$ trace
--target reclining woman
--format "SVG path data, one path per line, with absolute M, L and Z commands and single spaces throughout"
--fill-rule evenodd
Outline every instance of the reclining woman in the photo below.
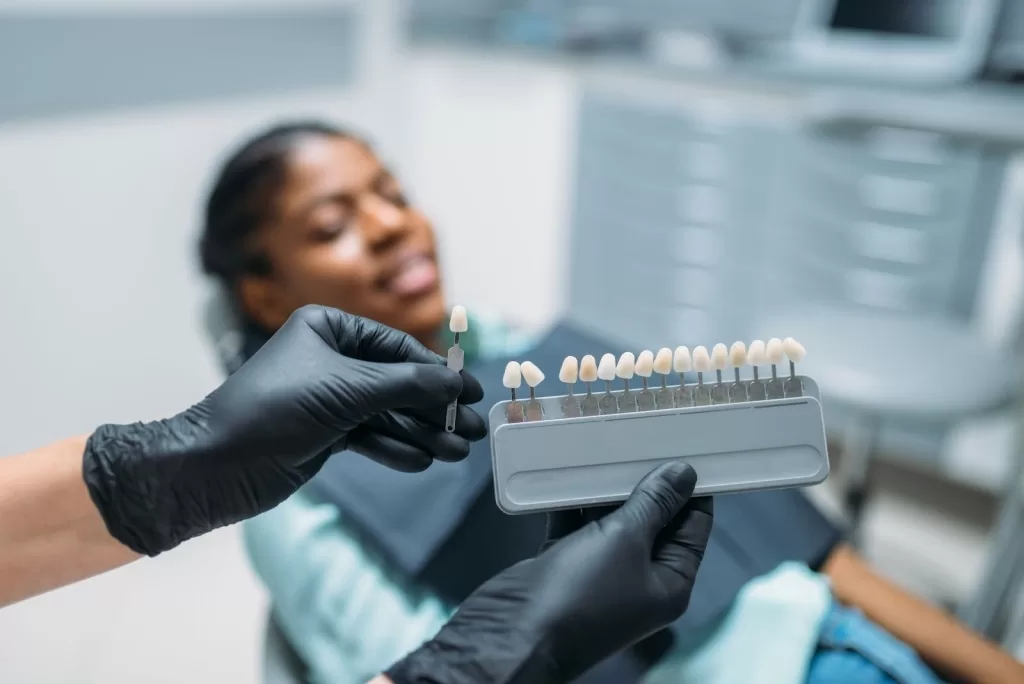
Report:
M 275 616 L 316 682 L 363 683 L 437 631 L 460 600 L 484 577 L 531 553 L 544 537 L 543 522 L 529 517 L 510 518 L 497 512 L 487 479 L 475 478 L 472 487 L 444 481 L 456 469 L 434 468 L 412 484 L 377 469 L 354 474 L 355 460 L 333 459 L 313 483 L 274 510 L 246 524 L 245 536 L 252 563 L 270 592 Z M 635 681 L 864 681 L 937 682 L 915 653 L 946 676 L 973 681 L 1023 681 L 1024 667 L 935 609 L 877 577 L 798 491 L 726 497 L 718 504 L 714 534 L 691 604 L 709 598 L 722 610 L 699 624 L 691 622 L 655 654 L 637 653 Z M 204 270 L 223 284 L 238 314 L 244 335 L 243 359 L 253 354 L 296 308 L 311 303 L 329 305 L 397 327 L 442 353 L 449 344 L 434 232 L 426 217 L 410 205 L 400 185 L 364 140 L 325 124 L 299 122 L 272 128 L 244 143 L 223 165 L 208 200 L 200 249 Z M 468 364 L 523 355 L 536 341 L 503 325 L 474 319 L 462 341 Z M 435 506 L 411 519 L 391 514 L 405 502 L 389 486 L 422 498 L 458 490 L 468 503 L 454 512 Z M 403 544 L 422 544 L 410 525 L 432 539 L 426 559 L 404 553 Z M 589 352 L 548 339 L 562 356 Z M 766 530 L 767 520 L 781 521 L 751 544 L 748 529 Z M 340 468 L 345 482 L 359 481 L 357 489 L 331 486 Z M 772 559 L 755 572 L 739 572 L 758 557 Z M 603 679 L 621 684 L 628 680 L 620 671 Z M 488 461 L 475 455 L 466 460 L 470 469 Z M 585 342 L 608 351 L 598 339 Z M 730 573 L 738 583 L 721 580 Z

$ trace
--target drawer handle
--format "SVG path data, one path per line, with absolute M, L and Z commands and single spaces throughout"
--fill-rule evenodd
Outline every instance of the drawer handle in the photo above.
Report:
M 722 191 L 717 187 L 709 185 L 690 185 L 682 188 L 678 200 L 678 212 L 683 221 L 701 224 L 715 224 L 724 222 L 726 213 L 725 202 Z
M 846 298 L 850 301 L 874 308 L 892 310 L 906 310 L 909 302 L 910 282 L 908 278 L 898 275 L 865 269 L 855 269 L 847 272 L 845 282 Z
M 675 250 L 676 262 L 708 268 L 719 264 L 723 247 L 721 237 L 714 229 L 698 226 L 687 226 L 675 232 Z
M 864 257 L 876 260 L 912 265 L 919 265 L 925 262 L 925 236 L 921 231 L 906 227 L 869 222 L 863 222 L 853 225 L 850 236 L 854 251 Z
M 867 131 L 866 140 L 868 149 L 873 156 L 881 160 L 935 165 L 942 164 L 946 157 L 946 138 L 940 134 L 928 131 L 915 130 L 886 126 L 876 126 Z
M 937 213 L 935 189 L 931 183 L 920 180 L 878 175 L 870 175 L 862 178 L 859 184 L 859 192 L 862 205 L 875 210 L 924 216 L 931 216 Z

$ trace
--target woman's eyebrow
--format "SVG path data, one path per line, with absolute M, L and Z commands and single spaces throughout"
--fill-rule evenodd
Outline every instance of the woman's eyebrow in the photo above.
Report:
M 325 193 L 312 197 L 301 205 L 296 213 L 303 220 L 308 219 L 309 215 L 319 207 L 325 204 L 334 203 L 354 204 L 361 191 L 354 189 L 347 189 L 343 190 Z M 373 177 L 366 187 L 377 193 L 385 184 L 394 180 L 390 171 L 382 167 Z

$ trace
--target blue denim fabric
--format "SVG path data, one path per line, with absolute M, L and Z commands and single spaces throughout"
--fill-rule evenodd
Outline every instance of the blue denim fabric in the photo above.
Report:
M 806 684 L 942 684 L 939 680 L 918 657 L 912 649 L 871 622 L 858 611 L 834 604 L 823 623 L 818 646 L 808 669 Z

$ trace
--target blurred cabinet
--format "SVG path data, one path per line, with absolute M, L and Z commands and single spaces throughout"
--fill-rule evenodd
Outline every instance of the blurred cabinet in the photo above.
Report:
M 705 108 L 697 101 L 692 108 L 655 105 L 592 89 L 583 95 L 580 108 L 575 207 L 573 222 L 570 309 L 573 316 L 611 336 L 649 346 L 710 344 L 722 339 L 745 338 L 750 332 L 748 320 L 767 292 L 759 286 L 766 274 L 763 259 L 774 206 L 772 187 L 777 174 L 779 130 L 770 122 L 735 117 L 735 112 Z
M 908 315 L 931 315 L 967 319 L 973 309 L 1009 150 L 992 150 L 980 141 L 917 130 L 865 123 L 822 132 L 811 130 L 795 137 L 787 147 L 785 202 L 779 229 L 784 245 L 770 279 L 786 301 L 870 309 Z

